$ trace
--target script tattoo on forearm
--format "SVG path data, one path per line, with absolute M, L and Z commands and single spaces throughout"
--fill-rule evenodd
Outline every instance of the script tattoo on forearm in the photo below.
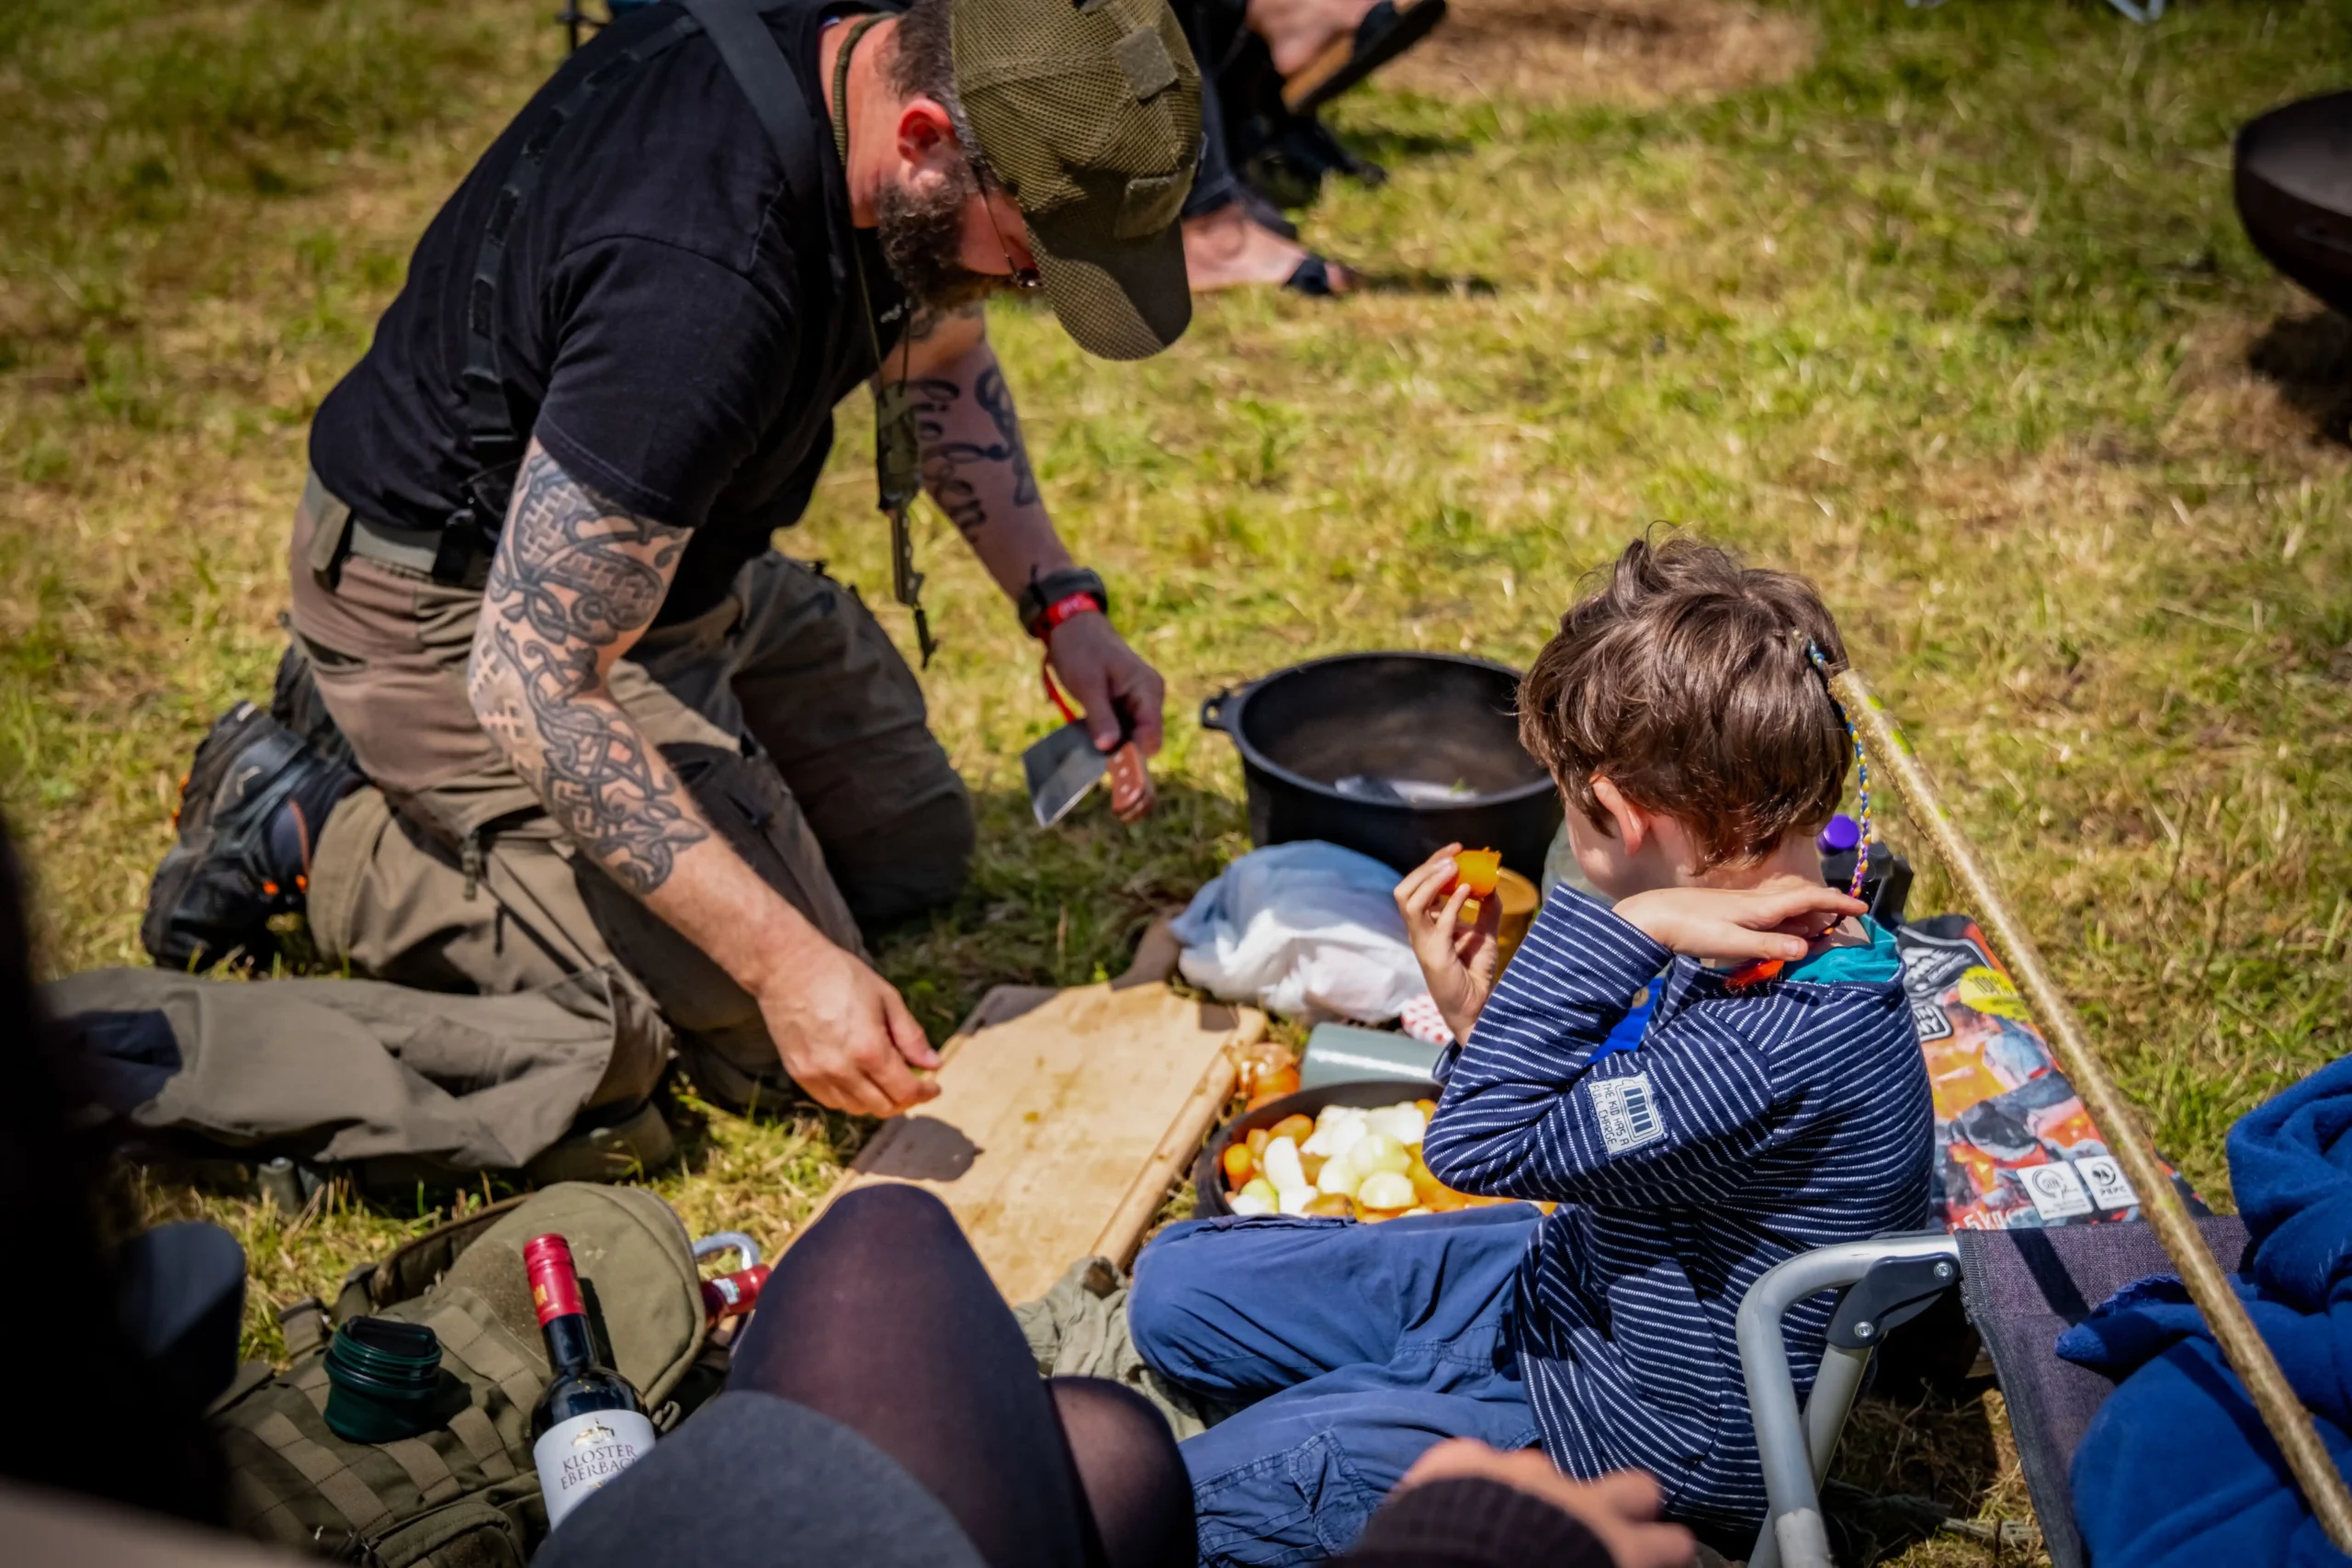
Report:
M 680 851 L 710 836 L 690 809 L 681 783 L 605 689 L 598 669 L 604 649 L 650 625 L 667 590 L 666 572 L 683 550 L 687 532 L 636 517 L 589 491 L 535 446 L 526 459 L 485 589 L 484 616 L 469 677 L 475 707 L 562 828 L 638 897 L 649 896 L 667 882 Z
M 1038 503 L 1040 493 L 1023 439 L 1018 416 L 1001 368 L 991 364 L 976 380 L 973 397 L 990 418 L 1000 435 L 1000 445 L 990 450 L 1012 464 L 1015 504 L 1027 505 Z
M 999 439 L 989 443 L 948 439 L 948 423 L 964 399 L 965 386 L 948 378 L 927 378 L 912 382 L 926 489 L 967 541 L 975 538 L 989 523 L 986 503 L 968 472 L 978 464 L 1010 464 L 1014 505 L 1036 505 L 1041 495 L 1021 434 L 1018 417 L 1001 369 L 992 364 L 979 373 L 971 386 L 971 400 L 992 423 Z
M 971 540 L 986 528 L 988 518 L 985 504 L 973 482 L 964 473 L 966 460 L 979 451 L 969 444 L 945 440 L 947 420 L 963 395 L 960 384 L 945 378 L 924 378 L 909 383 L 913 396 L 924 488 L 965 539 Z

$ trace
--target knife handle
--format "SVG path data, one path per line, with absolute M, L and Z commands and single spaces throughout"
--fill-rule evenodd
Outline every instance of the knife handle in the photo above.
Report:
M 1156 793 L 1145 759 L 1136 746 L 1131 740 L 1110 754 L 1107 775 L 1111 785 L 1110 803 L 1114 815 L 1124 823 L 1133 824 L 1150 813 L 1156 804 Z

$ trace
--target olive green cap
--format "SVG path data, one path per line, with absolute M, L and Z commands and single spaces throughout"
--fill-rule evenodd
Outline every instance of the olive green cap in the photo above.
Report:
M 1063 325 L 1084 350 L 1112 360 L 1145 358 L 1173 343 L 1190 323 L 1191 305 L 1178 220 L 1196 172 L 1201 148 L 1201 78 L 1180 24 L 1164 0 L 951 0 L 950 18 L 956 87 L 983 162 L 1021 208 L 1047 296 Z

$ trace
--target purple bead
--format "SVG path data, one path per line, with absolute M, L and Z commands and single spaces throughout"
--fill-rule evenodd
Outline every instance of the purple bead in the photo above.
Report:
M 1854 850 L 1860 841 L 1860 830 L 1857 822 L 1847 815 L 1840 813 L 1834 816 L 1817 838 L 1817 847 L 1824 854 L 1838 854 Z

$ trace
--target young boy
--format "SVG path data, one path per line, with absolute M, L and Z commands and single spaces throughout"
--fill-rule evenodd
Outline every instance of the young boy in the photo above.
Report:
M 1808 583 L 1681 540 L 1629 547 L 1600 589 L 1572 608 L 1521 688 L 1521 737 L 1558 780 L 1579 868 L 1614 908 L 1560 887 L 1497 984 L 1492 898 L 1465 931 L 1451 849 L 1406 877 L 1396 894 L 1432 993 L 1461 1042 L 1439 1066 L 1446 1088 L 1423 1147 L 1431 1172 L 1459 1190 L 1559 1203 L 1547 1218 L 1518 1204 L 1366 1225 L 1334 1219 L 1219 1219 L 1171 1226 L 1140 1258 L 1128 1312 L 1136 1347 L 1163 1377 L 1243 1411 L 1182 1445 L 1195 1493 L 1204 1563 L 1309 1562 L 1345 1549 L 1373 1508 L 1424 1449 L 1451 1436 L 1544 1450 L 1582 1479 L 1635 1466 L 1659 1480 L 1668 1514 L 1729 1540 L 1758 1525 L 1766 1504 L 1733 1331 L 1739 1301 L 1760 1273 L 1801 1250 L 1927 1225 L 1932 1136 L 1929 1089 L 1904 998 L 1894 940 L 1822 879 L 1813 839 L 1841 800 L 1851 742 L 1825 682 L 1846 660 L 1835 625 Z M 1816 1301 L 1788 1318 L 1791 1361 L 1808 1381 L 1823 1347 L 1829 1307 Z M 1635 1050 L 1598 1051 L 1640 990 L 1657 984 L 1656 1015 Z

